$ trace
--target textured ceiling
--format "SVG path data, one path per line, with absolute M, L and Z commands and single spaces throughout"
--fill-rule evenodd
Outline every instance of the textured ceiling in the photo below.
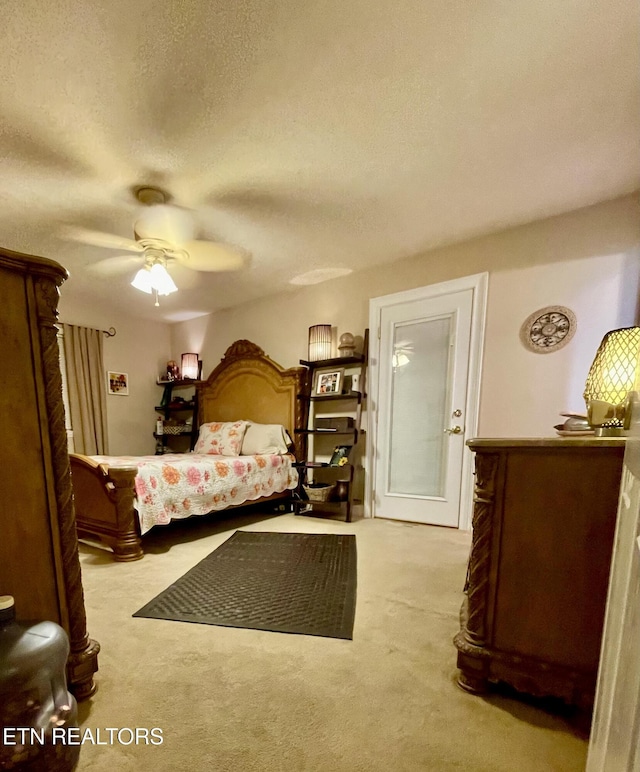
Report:
M 0 4 L 0 245 L 57 259 L 72 273 L 64 295 L 120 309 L 145 318 L 178 320 L 293 287 L 287 282 L 301 272 L 328 267 L 361 268 L 424 251 L 433 246 L 577 208 L 640 188 L 639 120 L 640 40 L 636 0 L 484 0 L 327 0 L 318 4 L 290 0 L 101 0 L 3 0 Z M 143 183 L 161 184 L 179 205 L 196 209 L 204 237 L 247 249 L 252 258 L 240 273 L 199 273 L 196 285 L 161 300 L 161 307 L 128 285 L 134 271 L 102 277 L 90 266 L 119 252 L 62 240 L 61 224 L 68 223 L 131 237 L 138 207 L 130 188 Z

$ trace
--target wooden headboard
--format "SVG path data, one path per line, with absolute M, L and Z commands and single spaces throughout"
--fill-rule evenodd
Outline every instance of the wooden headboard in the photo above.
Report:
M 284 425 L 294 442 L 296 458 L 303 459 L 303 435 L 294 433 L 296 428 L 303 428 L 304 414 L 304 402 L 297 397 L 302 391 L 307 372 L 305 368 L 298 367 L 285 370 L 267 356 L 261 348 L 247 340 L 238 340 L 228 348 L 221 361 L 205 381 L 197 386 L 199 411 L 199 424 L 214 421 L 232 421 L 244 419 L 259 423 Z

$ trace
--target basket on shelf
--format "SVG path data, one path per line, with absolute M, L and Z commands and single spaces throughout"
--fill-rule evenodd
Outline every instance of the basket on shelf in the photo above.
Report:
M 303 485 L 304 490 L 307 496 L 310 501 L 323 502 L 328 501 L 335 488 L 335 484 L 323 483 L 311 483 Z
M 191 430 L 189 426 L 185 425 L 168 425 L 164 424 L 164 433 L 171 435 L 178 435 L 183 434 Z

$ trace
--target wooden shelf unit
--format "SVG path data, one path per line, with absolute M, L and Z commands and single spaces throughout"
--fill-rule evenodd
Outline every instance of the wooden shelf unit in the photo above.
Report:
M 202 381 L 196 380 L 182 380 L 164 381 L 158 380 L 157 385 L 164 387 L 163 398 L 160 405 L 156 406 L 155 410 L 163 416 L 163 421 L 180 420 L 181 414 L 184 415 L 184 421 L 191 417 L 191 424 L 187 431 L 182 431 L 177 434 L 164 431 L 161 435 L 154 431 L 154 436 L 156 440 L 156 454 L 160 455 L 169 449 L 174 453 L 192 451 L 198 438 L 198 405 L 197 390 L 194 391 L 194 395 L 187 401 L 180 403 L 173 402 L 173 388 L 194 388 Z
M 300 359 L 300 364 L 308 368 L 308 375 L 303 392 L 297 397 L 304 402 L 307 428 L 296 429 L 296 433 L 303 436 L 306 458 L 296 464 L 301 476 L 294 502 L 295 514 L 314 513 L 341 514 L 346 522 L 352 522 L 354 504 L 362 503 L 356 498 L 355 483 L 356 474 L 362 467 L 351 460 L 339 466 L 316 460 L 322 453 L 315 440 L 323 442 L 322 437 L 348 438 L 352 453 L 365 434 L 361 426 L 363 404 L 366 399 L 365 384 L 367 363 L 368 329 L 364 337 L 364 354 L 355 356 L 333 358 L 312 362 Z M 349 390 L 338 394 L 312 394 L 316 373 L 321 370 L 330 370 L 337 367 L 357 370 L 360 376 L 360 391 Z M 353 428 L 317 428 L 315 423 L 320 407 L 329 403 L 332 407 L 336 403 L 342 403 L 340 412 L 355 414 Z M 318 482 L 335 483 L 334 498 L 326 501 L 313 501 L 308 499 L 303 487 L 311 481 Z

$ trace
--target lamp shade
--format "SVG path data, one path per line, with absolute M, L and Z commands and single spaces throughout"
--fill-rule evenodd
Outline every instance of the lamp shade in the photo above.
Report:
M 132 286 L 137 289 L 150 295 L 153 289 L 152 284 L 152 277 L 149 268 L 145 266 L 139 270 L 131 283 Z
M 186 380 L 191 379 L 195 380 L 198 378 L 199 368 L 199 355 L 196 353 L 183 353 L 181 356 L 181 364 L 182 378 Z
M 592 402 L 597 401 L 607 403 L 613 406 L 618 406 L 624 403 L 628 395 L 634 388 L 640 365 L 640 326 L 610 331 L 604 337 L 597 351 L 588 375 L 583 396 L 588 408 Z
M 152 284 L 152 288 L 156 290 L 159 295 L 167 295 L 173 292 L 177 291 L 177 287 L 165 267 L 161 263 L 157 262 L 153 264 L 150 270 Z
M 149 294 L 155 291 L 160 295 L 166 295 L 170 294 L 178 289 L 170 275 L 163 264 L 157 259 L 152 262 L 147 262 L 136 274 L 131 284 L 135 288 Z
M 324 325 L 316 325 L 309 328 L 308 357 L 310 361 L 319 361 L 331 358 L 332 349 L 331 340 L 332 325 L 322 324 Z

